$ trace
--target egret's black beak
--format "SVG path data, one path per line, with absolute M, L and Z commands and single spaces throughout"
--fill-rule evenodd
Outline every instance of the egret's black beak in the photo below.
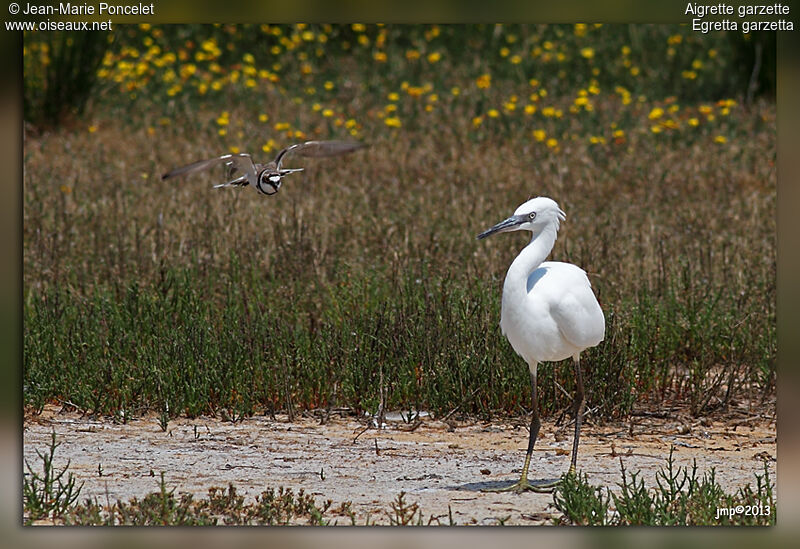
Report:
M 523 223 L 527 220 L 527 217 L 523 215 L 518 216 L 514 215 L 477 235 L 477 239 L 483 239 L 495 233 L 513 230 L 517 226 Z

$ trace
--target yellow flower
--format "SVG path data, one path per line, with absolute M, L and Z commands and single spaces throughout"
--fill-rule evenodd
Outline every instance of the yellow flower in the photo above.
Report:
M 647 117 L 651 120 L 656 120 L 660 118 L 664 113 L 663 109 L 659 107 L 654 107 L 651 111 Z
M 696 79 L 697 75 L 697 73 L 693 71 L 688 70 L 684 70 L 681 74 L 684 79 L 688 79 L 691 80 Z
M 397 105 L 392 103 L 387 105 L 384 110 L 388 113 L 395 112 L 397 108 Z
M 373 58 L 378 62 L 382 63 L 387 61 L 387 56 L 386 52 L 378 51 L 373 54 Z
M 536 106 L 532 104 L 528 104 L 524 107 L 524 111 L 526 115 L 531 115 L 535 113 L 536 111 Z
M 637 76 L 640 72 L 640 71 L 639 67 L 635 66 L 634 66 L 630 68 L 630 74 L 633 76 Z
M 473 126 L 476 127 L 480 126 L 482 124 L 483 118 L 480 116 L 475 116 L 477 117 L 473 117 L 472 122 Z
M 91 125 L 88 127 L 88 131 L 89 133 L 93 133 L 97 131 L 97 126 L 93 125 Z
M 655 134 L 661 133 L 663 130 L 661 126 L 657 125 L 654 125 L 650 127 L 651 132 Z
M 546 142 L 546 145 L 548 148 L 555 149 L 558 147 L 558 143 L 557 139 L 553 138 L 548 138 Z
M 539 85 L 539 81 L 537 79 L 531 78 L 529 81 L 529 83 L 531 87 L 535 87 Z
M 325 90 L 331 91 L 334 87 L 334 83 L 331 81 L 326 81 L 323 86 Z
M 255 60 L 253 55 L 249 53 L 245 53 L 243 56 L 243 61 L 248 64 L 252 64 L 251 65 L 255 63 Z
M 454 96 L 459 96 L 460 94 L 460 88 L 455 86 L 451 88 L 451 94 Z
M 625 137 L 625 133 L 624 130 L 618 129 L 619 130 L 615 130 L 612 134 L 613 137 L 617 139 L 620 139 Z
M 487 115 L 492 118 L 496 118 L 499 116 L 499 112 L 495 109 L 489 109 L 491 110 L 487 111 Z
M 438 62 L 441 58 L 441 54 L 438 52 L 432 52 L 434 53 L 430 53 L 427 57 L 428 62 L 433 63 L 431 64 Z
M 699 125 L 699 121 L 698 118 L 692 117 L 693 118 L 689 118 L 688 121 L 687 121 L 690 126 L 695 127 Z
M 317 103 L 314 103 L 312 106 L 312 110 L 315 112 L 318 112 L 323 109 L 322 108 L 321 104 Z
M 715 58 L 717 55 L 717 50 L 713 49 L 710 49 L 708 52 L 708 56 L 711 58 Z
M 504 109 L 508 112 L 513 112 L 516 108 L 516 104 L 513 102 L 509 101 L 504 103 Z
M 510 59 L 511 63 L 514 64 L 520 64 L 522 60 L 522 58 L 518 55 L 514 54 Z
M 263 123 L 268 121 L 268 115 L 264 113 L 260 114 L 259 115 L 258 120 Z
M 721 144 L 725 144 L 727 142 L 727 138 L 726 137 L 721 135 L 718 135 L 714 137 L 714 142 Z
M 225 128 L 221 128 L 218 130 L 218 134 L 221 136 L 225 136 L 227 134 L 227 130 Z
M 630 55 L 631 51 L 631 48 L 628 46 L 626 45 L 622 47 L 621 51 L 623 56 L 626 56 Z
M 407 60 L 411 61 L 414 60 L 419 59 L 421 55 L 419 51 L 414 49 L 410 49 L 405 52 L 405 56 Z
M 367 27 L 363 24 L 359 23 L 354 23 L 350 26 L 354 32 L 358 32 L 360 33 L 365 31 Z
M 546 137 L 546 133 L 543 129 L 538 129 L 533 131 L 533 136 L 536 141 L 540 142 L 544 141 Z
M 694 59 L 692 63 L 692 68 L 696 70 L 699 70 L 703 68 L 703 64 L 701 60 L 697 59 Z
M 499 52 L 501 56 L 502 57 L 506 57 L 510 54 L 510 50 L 506 47 L 502 47 Z
M 240 151 L 239 147 L 235 146 L 231 146 L 230 149 L 231 153 L 236 154 L 238 154 Z
M 585 35 L 587 30 L 587 25 L 585 24 L 579 23 L 574 25 L 574 32 L 575 36 L 581 37 Z
M 580 50 L 581 56 L 587 59 L 591 59 L 594 57 L 595 53 L 593 48 L 589 47 L 585 47 Z
M 392 127 L 398 128 L 402 126 L 402 124 L 399 118 L 395 117 L 389 117 L 384 120 L 384 122 L 387 126 Z
M 491 76 L 488 74 L 483 74 L 476 79 L 476 83 L 478 88 L 485 89 L 489 88 L 491 85 Z
M 669 119 L 662 122 L 661 123 L 663 127 L 670 129 L 678 129 L 680 126 L 678 122 L 674 120 L 670 119 Z
M 322 111 L 322 115 L 325 117 L 330 117 L 334 115 L 334 111 L 332 109 L 328 108 Z

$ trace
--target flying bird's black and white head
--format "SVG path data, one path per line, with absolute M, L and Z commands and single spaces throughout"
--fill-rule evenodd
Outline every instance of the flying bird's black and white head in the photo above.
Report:
M 547 227 L 553 226 L 557 232 L 561 221 L 565 220 L 565 214 L 554 200 L 547 197 L 536 197 L 524 203 L 518 207 L 512 216 L 486 230 L 478 235 L 477 239 L 483 239 L 495 233 L 524 230 L 531 231 L 535 236 Z
M 344 141 L 310 141 L 302 143 L 295 144 L 281 150 L 273 161 L 263 165 L 254 163 L 250 155 L 245 153 L 239 154 L 229 154 L 211 159 L 199 161 L 166 173 L 162 176 L 162 180 L 203 170 L 219 164 L 224 164 L 227 169 L 227 181 L 213 186 L 217 188 L 232 186 L 252 186 L 260 193 L 266 195 L 275 195 L 280 188 L 284 177 L 289 174 L 296 172 L 303 171 L 303 168 L 281 168 L 282 162 L 287 155 L 293 154 L 306 157 L 320 157 L 335 156 L 349 153 L 364 147 L 363 143 Z
M 277 193 L 281 186 L 283 177 L 291 173 L 303 171 L 303 168 L 291 169 L 279 169 L 275 168 L 274 163 L 269 163 L 271 164 L 259 172 L 256 185 L 256 189 L 263 194 L 270 195 Z

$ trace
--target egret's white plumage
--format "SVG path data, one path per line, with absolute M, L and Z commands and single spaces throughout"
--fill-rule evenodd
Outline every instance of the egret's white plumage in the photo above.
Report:
M 575 403 L 576 427 L 571 466 L 574 471 L 584 401 L 579 356 L 584 349 L 598 345 L 603 340 L 605 329 L 604 316 L 585 272 L 573 264 L 545 260 L 553 248 L 561 221 L 565 219 L 565 214 L 551 198 L 537 197 L 519 206 L 512 216 L 480 234 L 477 238 L 484 238 L 498 232 L 525 230 L 532 232 L 531 241 L 512 262 L 504 281 L 500 326 L 513 348 L 528 364 L 531 377 L 533 413 L 528 451 L 521 481 L 509 488 L 517 491 L 537 488 L 527 482 L 527 473 L 533 446 L 539 431 L 538 403 L 536 382 L 537 367 L 540 362 L 563 360 L 570 357 L 574 358 L 577 392 Z

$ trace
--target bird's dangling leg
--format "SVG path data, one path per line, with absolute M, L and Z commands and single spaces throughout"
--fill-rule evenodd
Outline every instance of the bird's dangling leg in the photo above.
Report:
M 532 400 L 532 417 L 530 427 L 529 441 L 525 460 L 520 479 L 519 481 L 509 486 L 498 489 L 490 489 L 484 491 L 501 492 L 506 492 L 510 491 L 518 493 L 528 490 L 536 492 L 549 493 L 560 481 L 560 479 L 532 484 L 528 480 L 528 473 L 533 450 L 540 428 L 540 421 L 538 409 L 536 366 L 530 368 L 531 378 Z
M 576 472 L 576 465 L 580 431 L 585 405 L 585 399 L 579 353 L 573 357 L 574 370 L 576 381 L 576 393 L 573 408 L 575 420 L 575 430 L 571 460 L 571 463 L 568 474 L 574 475 Z

